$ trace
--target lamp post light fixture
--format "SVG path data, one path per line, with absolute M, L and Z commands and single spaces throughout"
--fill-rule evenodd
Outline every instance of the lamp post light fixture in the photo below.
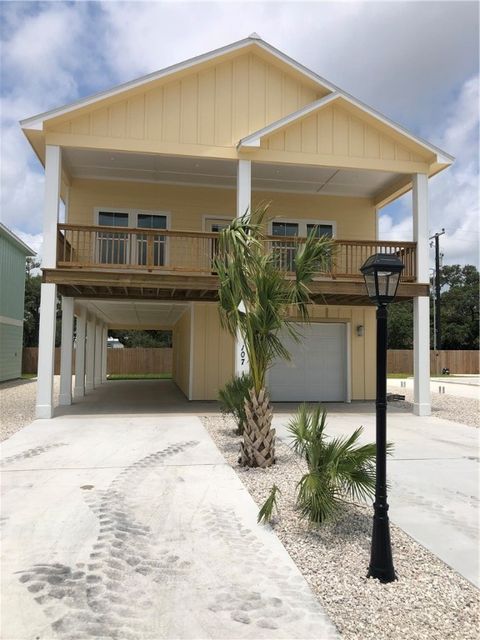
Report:
M 374 577 L 384 583 L 393 582 L 396 578 L 393 562 L 389 527 L 387 493 L 386 470 L 387 440 L 386 436 L 387 390 L 387 306 L 395 297 L 404 265 L 396 255 L 377 253 L 369 257 L 361 268 L 369 297 L 377 306 L 376 316 L 377 320 L 377 341 L 376 362 L 377 366 L 376 393 L 376 480 L 371 554 L 368 577 Z

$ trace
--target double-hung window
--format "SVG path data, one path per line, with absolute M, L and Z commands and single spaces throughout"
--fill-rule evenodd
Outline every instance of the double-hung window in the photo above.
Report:
M 101 209 L 97 213 L 98 225 L 106 227 L 128 227 L 136 229 L 148 229 L 148 232 L 107 231 L 103 230 L 97 232 L 96 253 L 98 262 L 105 265 L 125 265 L 153 267 L 157 267 L 166 265 L 167 241 L 166 236 L 154 231 L 167 229 L 168 223 L 166 214 L 137 211 L 118 211 Z

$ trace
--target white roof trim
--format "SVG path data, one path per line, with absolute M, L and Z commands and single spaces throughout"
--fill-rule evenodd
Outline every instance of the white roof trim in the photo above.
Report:
M 431 152 L 437 156 L 437 162 L 444 164 L 452 164 L 455 158 L 449 154 L 419 137 L 415 136 L 398 124 L 344 92 L 338 89 L 333 93 L 328 95 L 276 121 L 240 140 L 236 149 L 260 147 L 260 139 L 267 136 L 299 119 L 324 107 L 328 104 L 341 98 L 394 130 L 398 133 Z
M 2 233 L 15 243 L 17 246 L 23 250 L 26 256 L 35 256 L 36 252 L 34 251 L 15 234 L 7 227 L 2 223 L 0 221 L 0 232 Z
M 307 115 L 323 107 L 330 102 L 338 98 L 339 94 L 336 92 L 325 97 L 315 101 L 288 115 L 247 136 L 239 141 L 237 148 L 254 147 L 259 147 L 261 138 L 265 137 Z
M 249 37 L 242 40 L 195 57 L 133 80 L 116 86 L 108 90 L 100 92 L 60 107 L 20 121 L 21 128 L 42 130 L 43 122 L 52 118 L 61 116 L 77 109 L 88 106 L 100 100 L 112 97 L 125 91 L 139 87 L 148 83 L 187 69 L 225 54 L 253 45 L 261 48 L 295 69 L 299 72 L 327 90 L 334 91 L 336 87 L 323 78 L 286 55 L 266 42 L 257 38 Z

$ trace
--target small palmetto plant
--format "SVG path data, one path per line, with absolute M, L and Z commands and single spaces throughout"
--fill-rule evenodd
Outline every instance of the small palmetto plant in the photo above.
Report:
M 327 411 L 319 405 L 312 407 L 302 404 L 288 426 L 292 442 L 292 448 L 307 461 L 308 471 L 300 480 L 297 487 L 297 505 L 302 515 L 312 523 L 318 524 L 332 518 L 346 501 L 371 498 L 375 491 L 375 465 L 376 445 L 372 443 L 359 446 L 359 439 L 363 431 L 361 426 L 349 436 L 330 438 L 325 434 Z
M 259 511 L 257 518 L 257 522 L 262 524 L 266 524 L 271 522 L 273 515 L 274 509 L 278 514 L 277 493 L 281 494 L 279 488 L 274 484 L 271 488 L 270 493 L 268 497 L 263 505 Z
M 236 433 L 243 436 L 244 427 L 246 420 L 245 403 L 249 398 L 249 391 L 252 387 L 252 377 L 248 374 L 244 373 L 240 376 L 235 376 L 220 390 L 218 395 L 220 406 L 222 413 L 232 415 L 237 425 L 237 429 Z

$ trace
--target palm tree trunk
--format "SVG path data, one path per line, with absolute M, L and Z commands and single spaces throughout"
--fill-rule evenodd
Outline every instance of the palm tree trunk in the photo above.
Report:
M 241 445 L 239 463 L 243 466 L 266 468 L 275 463 L 275 429 L 271 428 L 272 416 L 272 412 L 267 391 L 264 387 L 257 395 L 254 389 L 250 390 L 250 400 L 245 401 L 246 422 L 245 422 L 243 435 L 244 439 Z

